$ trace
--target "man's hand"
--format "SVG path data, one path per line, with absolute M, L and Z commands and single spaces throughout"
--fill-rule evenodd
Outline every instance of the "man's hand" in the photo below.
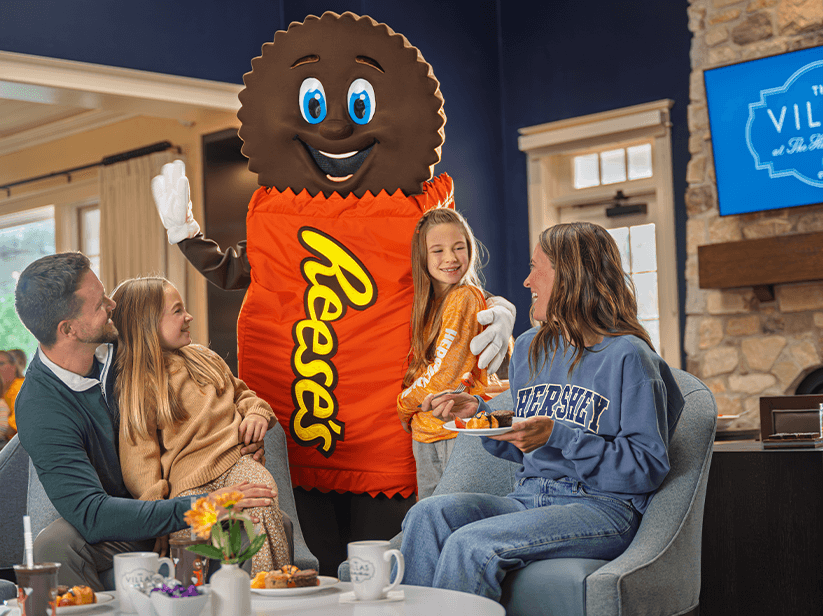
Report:
M 489 374 L 495 373 L 500 367 L 507 353 L 509 341 L 512 335 L 516 314 L 516 308 L 504 298 L 496 296 L 487 300 L 488 309 L 478 312 L 477 321 L 482 325 L 487 325 L 486 329 L 471 340 L 470 349 L 474 355 L 479 355 L 478 366 L 482 369 L 488 367 Z
M 239 429 L 239 435 L 240 441 L 248 445 L 253 442 L 262 442 L 265 436 L 269 424 L 269 420 L 262 416 L 257 414 L 248 414 L 241 422 Z
M 173 162 L 163 165 L 160 175 L 153 177 L 151 184 L 152 194 L 163 224 L 167 231 L 168 240 L 170 244 L 176 244 L 183 240 L 195 237 L 200 231 L 200 225 L 193 219 L 189 183 L 185 173 L 185 164 L 178 159 Z
M 238 511 L 248 508 L 259 507 L 263 507 L 271 505 L 273 499 L 277 497 L 277 491 L 266 484 L 254 484 L 247 482 L 242 483 L 217 490 L 209 494 L 210 498 L 214 498 L 225 493 L 236 492 L 243 494 L 243 498 L 234 505 L 234 509 Z M 250 516 L 253 523 L 257 524 L 260 520 L 254 516 Z M 226 510 L 218 510 L 218 519 Z
M 455 394 L 448 393 L 446 394 L 430 394 L 425 397 L 421 405 L 421 411 L 425 412 L 431 410 L 433 416 L 448 422 L 455 417 L 467 418 L 473 416 L 476 412 L 479 405 L 477 400 L 474 396 L 465 393 Z
M 165 535 L 158 538 L 157 536 L 153 549 L 159 556 L 164 557 L 169 555 L 169 535 Z
M 264 441 L 262 438 L 258 441 L 253 441 L 241 448 L 240 452 L 241 456 L 249 454 L 253 454 L 253 459 L 265 466 L 265 460 Z
M 528 453 L 537 449 L 546 444 L 553 430 L 554 420 L 547 417 L 539 416 L 535 416 L 512 424 L 512 430 L 501 435 L 488 437 L 495 440 L 509 442 L 519 449 L 524 453 Z

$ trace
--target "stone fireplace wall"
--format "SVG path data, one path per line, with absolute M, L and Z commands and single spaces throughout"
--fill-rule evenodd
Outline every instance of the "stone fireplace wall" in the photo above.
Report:
M 690 98 L 688 113 L 691 158 L 687 171 L 687 246 L 686 279 L 687 283 L 685 347 L 688 371 L 702 379 L 715 394 L 720 414 L 741 415 L 730 426 L 738 429 L 759 428 L 759 396 L 794 394 L 798 383 L 823 362 L 823 282 L 775 285 L 775 301 L 760 302 L 751 289 L 705 290 L 699 288 L 697 249 L 699 245 L 823 230 L 823 206 L 811 206 L 720 218 L 718 210 L 709 125 L 703 78 L 706 69 L 815 46 L 823 45 L 823 0 L 690 0 L 688 11 L 692 40 Z

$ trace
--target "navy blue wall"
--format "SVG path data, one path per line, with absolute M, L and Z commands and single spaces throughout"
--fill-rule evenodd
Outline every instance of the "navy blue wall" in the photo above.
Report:
M 685 174 L 688 152 L 687 114 L 690 34 L 687 28 L 687 0 L 590 0 L 553 0 L 540 3 L 508 0 L 418 0 L 402 2 L 383 0 L 196 0 L 117 2 L 106 0 L 27 0 L 23 2 L 4 2 L 0 22 L 0 49 L 17 52 L 229 82 L 239 83 L 263 44 L 291 22 L 330 10 L 368 14 L 406 36 L 433 66 L 446 102 L 446 140 L 437 173 L 448 172 L 456 181 L 456 202 L 492 255 L 485 271 L 488 290 L 508 296 L 519 308 L 516 334 L 528 327 L 529 294 L 520 286 L 528 271 L 526 157 L 517 150 L 517 128 L 664 98 L 674 99 L 673 120 L 675 193 L 677 201 L 679 272 L 684 270 Z
M 519 300 L 518 331 L 527 326 L 522 300 L 525 290 L 520 285 L 528 273 L 529 251 L 528 245 L 527 192 L 525 155 L 517 149 L 517 128 L 668 98 L 676 101 L 672 110 L 673 164 L 681 306 L 684 316 L 685 280 L 685 174 L 689 157 L 687 117 L 691 35 L 687 26 L 687 0 L 636 0 L 584 2 L 564 1 L 542 3 L 500 2 L 501 60 L 501 94 L 504 117 L 502 135 L 504 145 L 501 160 L 503 170 L 504 208 L 497 210 L 500 225 L 505 228 L 506 267 L 511 277 L 508 287 L 500 289 L 507 297 Z

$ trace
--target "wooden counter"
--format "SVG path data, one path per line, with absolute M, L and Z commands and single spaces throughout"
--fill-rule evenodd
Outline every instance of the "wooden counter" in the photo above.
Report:
M 715 443 L 707 490 L 703 530 L 700 616 L 823 614 L 823 449 L 779 449 L 763 450 L 760 441 L 729 441 Z

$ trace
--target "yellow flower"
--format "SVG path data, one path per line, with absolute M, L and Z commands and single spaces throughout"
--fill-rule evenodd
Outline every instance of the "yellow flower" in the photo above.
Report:
M 193 531 L 201 538 L 209 538 L 212 526 L 217 522 L 217 514 L 215 506 L 211 499 L 204 497 L 197 500 L 193 508 L 185 514 L 185 521 L 191 526 Z
M 229 493 L 224 493 L 214 497 L 215 504 L 219 507 L 227 508 L 233 506 L 240 500 L 243 498 L 243 494 L 238 491 L 234 491 Z

